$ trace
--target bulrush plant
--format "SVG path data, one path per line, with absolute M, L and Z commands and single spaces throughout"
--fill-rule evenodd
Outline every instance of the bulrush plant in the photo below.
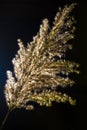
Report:
M 78 68 L 79 65 L 76 63 L 71 61 L 66 58 L 66 54 L 67 50 L 72 49 L 72 43 L 70 43 L 71 39 L 75 38 L 74 37 L 74 32 L 75 28 L 74 24 L 74 20 L 73 15 L 71 18 L 70 14 L 75 6 L 77 4 L 73 3 L 70 6 L 66 5 L 63 9 L 59 8 L 59 10 L 55 17 L 55 19 L 52 27 L 50 27 L 47 19 L 43 20 L 41 26 L 40 24 L 40 29 L 36 36 L 33 37 L 33 41 L 27 44 L 27 46 L 25 47 L 22 40 L 18 38 L 18 42 L 19 48 L 17 53 L 15 56 L 12 61 L 14 70 L 12 72 L 8 70 L 7 73 L 7 80 L 4 88 L 4 92 L 6 101 L 8 107 L 8 111 L 6 116 L 3 122 L 2 123 L 0 130 L 2 129 L 7 118 L 10 112 L 16 108 L 24 108 L 28 110 L 34 109 L 34 104 L 30 103 L 32 102 L 36 102 L 41 106 L 48 106 L 46 107 L 52 106 L 52 102 L 59 102 L 57 103 L 64 102 L 62 103 L 68 102 L 72 105 L 76 104 L 75 103 L 75 100 L 70 96 L 65 93 L 63 93 L 60 91 L 58 91 L 58 87 L 63 87 L 63 88 L 71 86 L 76 82 L 69 77 L 73 73 L 79 73 Z

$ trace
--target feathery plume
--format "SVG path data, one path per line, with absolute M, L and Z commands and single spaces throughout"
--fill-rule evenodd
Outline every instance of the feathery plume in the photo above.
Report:
M 73 105 L 76 102 L 70 96 L 64 93 L 57 91 L 57 88 L 60 86 L 64 88 L 68 86 L 73 86 L 74 82 L 71 78 L 70 80 L 69 74 L 74 73 L 78 73 L 80 72 L 76 69 L 78 68 L 78 64 L 77 63 L 66 60 L 66 53 L 68 49 L 72 49 L 72 45 L 68 42 L 74 38 L 74 32 L 75 28 L 73 24 L 74 22 L 73 18 L 69 15 L 73 8 L 74 8 L 75 4 L 71 4 L 70 6 L 65 6 L 64 9 L 60 9 L 58 13 L 56 14 L 52 29 L 49 26 L 48 19 L 44 19 L 40 28 L 39 32 L 34 38 L 33 36 L 33 41 L 27 44 L 27 47 L 25 47 L 21 39 L 18 39 L 19 50 L 12 61 L 14 69 L 14 70 L 13 74 L 11 71 L 7 71 L 7 77 L 8 77 L 7 81 L 5 85 L 5 95 L 7 103 L 9 109 L 12 108 L 12 109 L 17 108 L 24 108 L 29 110 L 34 108 L 34 105 L 31 104 L 31 100 L 41 105 L 51 106 L 53 101 L 60 102 L 65 102 L 69 101 L 69 103 Z

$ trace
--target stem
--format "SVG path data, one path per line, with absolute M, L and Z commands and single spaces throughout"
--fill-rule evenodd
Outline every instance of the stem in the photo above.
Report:
M 4 124 L 5 124 L 7 119 L 9 115 L 12 110 L 13 109 L 9 109 L 2 123 L 0 127 L 0 130 L 2 130 L 4 126 Z

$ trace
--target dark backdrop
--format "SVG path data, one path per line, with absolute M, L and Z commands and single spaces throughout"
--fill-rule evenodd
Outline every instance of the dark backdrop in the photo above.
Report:
M 0 121 L 1 123 L 7 111 L 7 107 L 5 101 L 3 92 L 5 81 L 6 83 L 6 71 L 9 70 L 13 70 L 11 61 L 12 59 L 15 55 L 18 49 L 17 40 L 19 38 L 21 38 L 24 42 L 26 46 L 26 43 L 31 41 L 33 36 L 38 32 L 42 19 L 47 18 L 49 19 L 51 25 L 53 20 L 53 19 L 57 11 L 59 6 L 64 7 L 65 4 L 70 4 L 77 1 L 78 5 L 74 11 L 75 18 L 77 22 L 76 25 L 76 35 L 73 46 L 72 54 L 73 58 L 76 62 L 80 63 L 80 72 L 81 72 L 78 78 L 76 78 L 76 85 L 73 86 L 73 88 L 70 88 L 69 93 L 77 99 L 77 105 L 73 107 L 68 104 L 69 103 L 63 104 L 62 103 L 58 104 L 54 103 L 52 107 L 51 108 L 41 107 L 37 105 L 33 111 L 26 111 L 23 109 L 18 109 L 13 111 L 9 116 L 4 128 L 4 130 L 21 130 L 19 129 L 28 130 L 43 130 L 41 129 L 48 130 L 84 130 L 86 126 L 86 116 L 87 102 L 87 98 L 86 94 L 87 90 L 86 86 L 87 84 L 87 57 L 86 59 L 87 54 L 86 33 L 87 27 L 86 22 L 87 24 L 87 9 L 86 4 L 84 0 L 79 2 L 79 0 L 48 0 L 23 0 L 0 0 Z

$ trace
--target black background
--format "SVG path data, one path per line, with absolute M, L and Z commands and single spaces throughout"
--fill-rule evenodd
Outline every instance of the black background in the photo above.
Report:
M 19 38 L 21 38 L 24 42 L 26 46 L 26 43 L 32 41 L 32 37 L 38 32 L 39 28 L 39 26 L 44 18 L 48 18 L 50 22 L 51 26 L 54 17 L 57 11 L 59 6 L 64 7 L 64 5 L 69 4 L 73 2 L 77 2 L 78 4 L 76 8 L 77 9 L 74 9 L 73 13 L 77 22 L 76 25 L 76 35 L 73 46 L 72 54 L 74 61 L 80 63 L 80 73 L 79 77 L 76 78 L 76 85 L 73 86 L 73 88 L 70 88 L 69 93 L 77 99 L 77 105 L 73 107 L 68 104 L 69 103 L 63 104 L 62 103 L 58 104 L 54 103 L 52 107 L 51 108 L 41 107 L 37 105 L 33 111 L 26 111 L 23 109 L 19 109 L 15 110 L 10 114 L 6 123 L 4 127 L 4 130 L 21 130 L 19 129 L 28 130 L 43 130 L 41 129 L 48 130 L 82 130 L 87 129 L 86 126 L 87 97 L 86 93 L 87 91 L 86 84 L 87 86 L 87 50 L 86 38 L 87 24 L 87 9 L 85 1 L 70 0 L 54 0 L 50 1 L 46 0 L 21 0 L 12 0 L 14 1 L 8 0 L 0 0 L 0 121 L 1 123 L 7 111 L 7 107 L 5 101 L 3 92 L 5 81 L 6 83 L 6 71 L 9 70 L 13 70 L 11 61 L 12 59 L 15 55 L 18 49 L 17 40 Z

